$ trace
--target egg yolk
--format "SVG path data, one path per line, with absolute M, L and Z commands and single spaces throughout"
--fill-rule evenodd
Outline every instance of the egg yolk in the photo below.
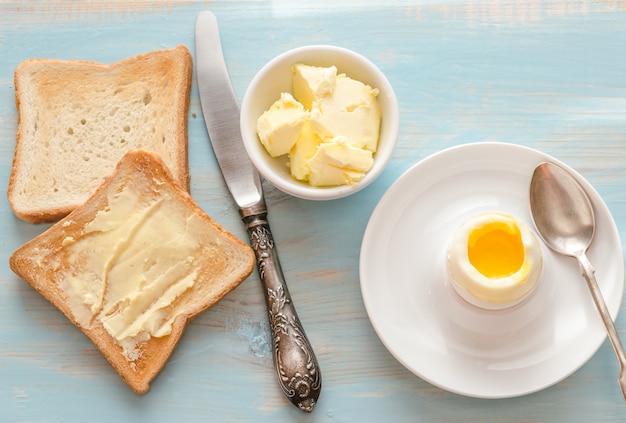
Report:
M 519 228 L 514 224 L 508 224 L 504 222 L 492 222 L 475 229 L 471 233 L 468 240 L 468 255 L 470 263 L 482 274 L 486 277 L 494 279 L 510 276 L 520 269 L 524 260 L 524 249 Z

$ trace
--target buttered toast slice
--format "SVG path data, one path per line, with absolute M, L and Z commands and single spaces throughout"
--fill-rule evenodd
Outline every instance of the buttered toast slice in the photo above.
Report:
M 185 46 L 180 45 L 175 48 L 155 51 L 125 59 L 111 65 L 78 60 L 32 59 L 22 62 L 15 70 L 14 77 L 18 124 L 14 157 L 8 190 L 9 202 L 16 216 L 29 223 L 55 222 L 83 203 L 112 171 L 125 153 L 133 149 L 144 149 L 160 155 L 181 187 L 189 189 L 187 138 L 187 125 L 193 64 L 191 54 Z
M 129 386 L 137 393 L 144 393 L 166 363 L 191 319 L 214 304 L 248 277 L 256 261 L 252 249 L 211 219 L 174 180 L 164 163 L 157 155 L 141 150 L 133 150 L 125 155 L 112 174 L 83 205 L 14 252 L 10 259 L 11 269 L 60 310 L 89 337 Z

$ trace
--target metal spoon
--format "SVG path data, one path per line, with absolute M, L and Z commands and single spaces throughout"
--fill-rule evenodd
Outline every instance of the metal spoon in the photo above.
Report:
M 587 250 L 593 239 L 595 231 L 595 219 L 592 205 L 585 191 L 569 172 L 561 167 L 551 163 L 544 162 L 537 166 L 533 174 L 530 186 L 530 207 L 533 221 L 542 239 L 551 249 L 560 254 L 577 258 L 583 276 L 586 281 L 596 306 L 601 316 L 607 332 L 620 364 L 620 373 L 618 381 L 626 402 L 626 355 L 595 277 L 594 270 L 586 255 Z

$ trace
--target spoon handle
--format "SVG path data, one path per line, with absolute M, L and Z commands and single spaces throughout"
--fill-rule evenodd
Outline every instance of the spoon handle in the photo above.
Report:
M 620 366 L 620 374 L 618 381 L 626 402 L 626 355 L 613 321 L 611 317 L 595 277 L 595 270 L 584 253 L 577 257 L 581 270 L 582 274 L 586 281 L 596 306 L 601 316 L 609 338 L 619 362 Z

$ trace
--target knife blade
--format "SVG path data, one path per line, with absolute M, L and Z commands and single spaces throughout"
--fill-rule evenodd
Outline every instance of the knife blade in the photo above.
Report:
M 321 375 L 317 359 L 298 317 L 281 268 L 276 247 L 267 218 L 267 212 L 260 176 L 246 153 L 241 137 L 239 120 L 240 112 L 223 55 L 217 20 L 213 12 L 205 11 L 198 14 L 195 25 L 195 47 L 197 78 L 201 106 L 211 144 L 227 186 L 237 205 L 246 228 L 257 260 L 257 268 L 261 281 L 268 313 L 274 365 L 279 384 L 283 392 L 292 403 L 305 412 L 310 412 L 314 409 L 321 391 Z

